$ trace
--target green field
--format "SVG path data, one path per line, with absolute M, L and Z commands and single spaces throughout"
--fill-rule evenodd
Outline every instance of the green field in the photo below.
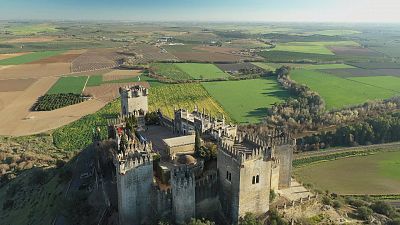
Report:
M 181 84 L 167 85 L 153 88 L 150 90 L 149 101 L 149 105 L 150 111 L 155 111 L 161 109 L 162 113 L 173 119 L 174 111 L 173 113 L 174 108 L 180 108 L 187 109 L 192 111 L 196 104 L 201 111 L 205 107 L 206 113 L 211 113 L 212 116 L 221 116 L 223 113 L 228 120 L 230 120 L 229 116 L 224 110 L 206 91 L 201 84 L 192 83 L 188 84 Z
M 28 170 L 14 179 L 7 185 L 0 189 L 0 204 L 3 208 L 4 203 L 7 199 L 13 199 L 13 208 L 8 210 L 1 210 L 0 219 L 0 224 L 26 225 L 27 224 L 37 225 L 46 224 L 52 224 L 55 217 L 59 212 L 58 204 L 63 200 L 63 194 L 67 185 L 67 183 L 60 182 L 59 176 L 53 176 L 48 183 L 38 186 L 33 186 L 30 181 L 33 174 L 33 170 Z M 7 187 L 10 187 L 15 186 L 17 191 L 12 198 L 10 198 Z
M 335 55 L 332 51 L 327 48 L 327 46 L 359 46 L 359 44 L 355 42 L 351 41 L 338 41 L 336 42 L 291 42 L 278 44 L 272 51 L 283 51 L 292 52 L 305 53 L 316 54 L 331 55 Z
M 255 123 L 260 122 L 265 115 L 268 107 L 277 102 L 281 102 L 284 98 L 288 97 L 288 93 L 279 86 L 276 80 L 271 78 L 272 79 L 260 79 L 236 81 L 208 82 L 204 82 L 203 85 L 210 94 L 217 100 L 236 122 L 243 123 Z
M 297 82 L 306 85 L 315 91 L 319 93 L 326 103 L 327 109 L 341 108 L 347 106 L 355 105 L 364 103 L 369 100 L 384 99 L 394 96 L 396 93 L 392 91 L 378 87 L 373 86 L 350 80 L 320 72 L 308 70 L 295 70 L 291 72 L 291 78 Z
M 77 94 L 81 94 L 85 86 L 85 84 L 88 78 L 87 76 L 81 76 L 77 77 L 63 77 L 59 78 L 57 82 L 53 85 L 47 93 L 48 94 L 72 93 Z
M 400 95 L 400 77 L 386 76 L 371 76 L 367 77 L 355 77 L 347 78 L 347 79 L 363 83 L 369 85 L 378 87 L 392 91 L 396 92 Z
M 195 79 L 211 79 L 226 78 L 230 75 L 224 72 L 214 65 L 213 64 L 193 63 L 177 63 L 176 66 L 178 68 L 185 73 L 186 73 L 190 76 Z
M 36 52 L 28 54 L 15 57 L 2 60 L 0 60 L 0 65 L 16 65 L 33 62 L 36 61 L 58 55 L 64 52 L 65 51 L 43 51 L 41 52 Z
M 187 73 L 178 68 L 177 64 L 169 63 L 155 63 L 151 65 L 151 69 L 158 75 L 164 76 L 175 80 L 185 80 L 192 79 L 192 77 Z
M 15 35 L 29 35 L 43 33 L 49 33 L 58 31 L 56 27 L 56 26 L 49 24 L 46 23 L 42 24 L 34 24 L 28 25 L 12 26 L 9 28 L 7 28 L 8 31 L 13 33 Z
M 353 68 L 355 67 L 350 65 L 344 64 L 315 64 L 287 63 L 270 63 L 258 62 L 254 62 L 256 63 L 251 63 L 253 64 L 264 69 L 273 71 L 274 70 L 284 65 L 289 66 L 294 69 L 301 69 L 314 70 L 333 69 L 346 69 Z
M 308 34 L 313 34 L 329 36 L 344 36 L 358 34 L 362 33 L 360 31 L 352 30 L 320 30 L 322 31 L 308 32 Z
M 342 194 L 400 194 L 400 151 L 394 152 L 382 152 L 372 155 L 347 158 L 307 165 L 293 170 L 296 176 L 302 183 L 311 183 L 315 188 L 323 191 L 328 190 L 335 193 Z
M 86 86 L 100 86 L 103 82 L 103 76 L 101 75 L 94 75 L 90 76 L 87 82 Z

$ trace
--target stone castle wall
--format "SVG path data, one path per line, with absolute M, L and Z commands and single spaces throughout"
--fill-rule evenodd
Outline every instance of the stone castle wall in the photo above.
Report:
M 151 217 L 151 210 L 153 171 L 153 167 L 152 162 L 148 162 L 140 165 L 133 169 L 128 170 L 123 174 L 117 173 L 117 183 L 119 215 L 120 223 L 122 225 L 136 225 L 141 224 L 145 221 L 149 221 Z

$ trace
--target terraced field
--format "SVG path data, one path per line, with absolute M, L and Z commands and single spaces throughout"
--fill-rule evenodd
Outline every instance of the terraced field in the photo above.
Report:
M 308 165 L 295 169 L 294 173 L 299 180 L 305 183 L 311 183 L 316 188 L 320 190 L 328 190 L 334 193 L 343 194 L 400 194 L 400 169 L 399 165 L 400 161 L 400 151 L 394 152 L 383 152 L 372 155 L 340 159 L 331 161 Z M 334 179 L 325 179 L 328 177 L 334 177 Z
M 214 65 L 213 64 L 193 63 L 177 63 L 176 66 L 178 68 L 185 73 L 186 73 L 190 76 L 195 79 L 207 79 L 226 78 L 230 75 L 224 72 Z
M 326 103 L 327 109 L 341 108 L 347 106 L 365 103 L 368 100 L 385 99 L 393 96 L 397 93 L 387 89 L 366 84 L 320 72 L 308 70 L 293 70 L 290 77 L 299 83 L 304 84 L 320 94 Z
M 285 98 L 290 95 L 280 87 L 275 79 L 271 78 L 272 79 L 260 79 L 236 81 L 208 82 L 204 82 L 203 85 L 210 94 L 217 100 L 236 122 L 243 123 L 255 123 L 260 122 L 265 115 L 268 107 L 277 102 L 281 102 Z

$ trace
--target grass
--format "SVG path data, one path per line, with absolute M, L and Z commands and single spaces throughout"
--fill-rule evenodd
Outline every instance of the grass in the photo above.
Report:
M 341 159 L 313 164 L 298 168 L 294 172 L 296 176 L 301 182 L 313 184 L 315 188 L 322 190 L 328 190 L 335 193 L 342 194 L 400 194 L 400 151 L 395 152 L 382 152 L 371 155 L 348 158 Z M 330 177 L 333 179 L 326 179 Z
M 151 69 L 154 70 L 157 75 L 165 76 L 166 77 L 176 80 L 187 80 L 192 78 L 190 75 L 180 69 L 176 64 L 170 63 L 155 63 L 151 65 Z
M 319 93 L 326 103 L 327 109 L 341 108 L 347 106 L 355 105 L 364 103 L 369 100 L 384 99 L 394 96 L 396 93 L 392 91 L 385 89 L 342 78 L 320 72 L 308 70 L 295 70 L 291 72 L 291 78 L 299 83 L 307 85 L 309 87 L 313 90 Z
M 36 52 L 28 54 L 15 57 L 2 60 L 0 60 L 0 65 L 18 65 L 32 62 L 58 55 L 64 52 L 65 51 L 44 51 L 40 52 Z
M 260 122 L 265 115 L 268 107 L 277 102 L 281 102 L 284 98 L 288 97 L 288 93 L 280 87 L 275 79 L 271 78 L 272 79 L 260 79 L 236 81 L 208 82 L 203 83 L 203 85 L 210 94 L 217 100 L 236 122 L 243 123 L 255 123 Z
M 193 83 L 188 84 L 178 84 L 161 86 L 150 89 L 149 101 L 149 105 L 150 111 L 156 111 L 157 109 L 161 109 L 161 112 L 168 117 L 173 118 L 174 112 L 173 113 L 174 107 L 193 110 L 196 105 L 200 110 L 205 109 L 207 113 L 211 113 L 212 116 L 217 116 L 221 117 L 222 114 L 224 114 L 227 120 L 230 121 L 229 115 L 223 109 L 207 92 L 201 84 Z
M 340 58 L 335 55 L 329 54 L 320 54 L 308 53 L 296 52 L 284 51 L 271 50 L 267 51 L 262 51 L 257 54 L 267 59 L 270 62 L 294 62 L 292 61 L 301 62 L 317 62 L 336 61 L 340 59 Z
M 400 93 L 400 77 L 388 76 L 371 76 L 367 77 L 357 77 L 347 78 L 350 80 L 363 83 L 369 85 L 378 87 L 392 91 L 399 93 Z
M 352 30 L 322 30 L 320 31 L 308 32 L 308 34 L 318 35 L 333 36 L 344 36 L 358 34 L 362 33 L 360 31 Z
M 338 41 L 336 42 L 291 42 L 278 44 L 272 51 L 285 51 L 292 52 L 305 53 L 316 54 L 331 55 L 335 55 L 332 51 L 327 48 L 327 46 L 359 46 L 359 44 L 355 42 L 351 41 Z
M 53 85 L 47 93 L 48 94 L 72 93 L 77 94 L 81 94 L 84 88 L 86 82 L 88 78 L 87 76 L 80 76 L 76 77 L 63 77 L 59 78 L 57 82 Z
M 101 75 L 94 75 L 90 76 L 86 85 L 87 86 L 100 86 L 103 82 L 103 76 Z
M 15 35 L 29 35 L 41 33 L 46 33 L 55 32 L 59 30 L 54 26 L 50 24 L 45 23 L 43 24 L 36 24 L 28 25 L 16 26 L 12 26 L 9 28 L 6 29 L 11 32 Z
M 178 68 L 185 73 L 186 73 L 190 76 L 195 79 L 209 79 L 226 78 L 230 75 L 224 72 L 214 65 L 212 64 L 192 63 L 177 63 L 176 66 Z
M 0 205 L 3 206 L 3 203 L 10 197 L 7 197 L 7 188 L 11 185 L 15 185 L 18 187 L 18 191 L 12 199 L 14 200 L 14 208 L 7 210 L 2 210 L 0 216 L 0 224 L 26 225 L 27 224 L 37 225 L 46 224 L 51 224 L 59 211 L 58 205 L 61 200 L 62 202 L 62 195 L 67 183 L 59 183 L 59 179 L 56 175 L 46 184 L 34 187 L 30 183 L 30 179 L 33 169 L 20 175 L 8 184 L 0 189 Z
M 282 65 L 275 63 L 271 63 L 257 62 L 253 62 L 252 64 L 261 68 L 265 70 L 272 71 L 274 71 Z
M 345 64 L 315 64 L 289 63 L 270 63 L 258 62 L 253 63 L 253 64 L 264 69 L 272 71 L 284 65 L 290 66 L 291 67 L 295 69 L 301 69 L 314 70 L 333 69 L 345 69 L 354 68 L 353 66 Z
M 354 68 L 353 66 L 345 64 L 288 64 L 293 68 L 298 69 L 315 70 L 336 69 L 347 69 Z

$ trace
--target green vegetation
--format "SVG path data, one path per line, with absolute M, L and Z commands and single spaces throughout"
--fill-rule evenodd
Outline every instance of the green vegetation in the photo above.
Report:
M 176 66 L 178 68 L 182 71 L 186 73 L 190 76 L 195 79 L 211 79 L 226 78 L 230 75 L 220 70 L 219 68 L 212 64 L 192 63 L 177 63 Z
M 203 85 L 206 89 L 229 113 L 236 122 L 243 123 L 251 123 L 260 122 L 266 114 L 268 107 L 277 102 L 282 102 L 284 98 L 288 97 L 289 94 L 278 85 L 276 79 L 271 78 L 269 79 L 260 79 L 236 81 L 208 82 L 203 83 Z
M 49 111 L 64 107 L 71 105 L 77 104 L 82 102 L 85 101 L 85 97 L 80 94 L 66 93 L 61 93 L 59 94 L 46 94 L 40 97 L 39 98 L 32 108 L 33 111 Z
M 291 42 L 278 44 L 274 49 L 271 50 L 276 51 L 281 51 L 296 52 L 301 53 L 320 54 L 329 55 L 333 55 L 335 54 L 326 47 L 329 46 L 359 46 L 359 44 L 355 42 L 351 41 L 338 41 L 336 42 Z
M 193 110 L 196 105 L 199 110 L 205 109 L 207 113 L 211 113 L 212 116 L 221 116 L 223 113 L 229 122 L 229 117 L 222 107 L 214 100 L 200 84 L 192 83 L 189 84 L 180 84 L 168 85 L 151 88 L 149 98 L 149 107 L 150 111 L 155 111 L 160 109 L 163 114 L 173 119 L 174 111 L 173 113 L 174 107 L 184 109 Z
M 164 76 L 175 80 L 187 80 L 193 78 L 190 76 L 185 72 L 178 68 L 177 64 L 169 63 L 155 63 L 151 65 L 151 69 L 158 75 Z
M 389 98 L 395 95 L 395 92 L 378 87 L 368 85 L 361 83 L 320 72 L 307 70 L 295 70 L 291 72 L 291 78 L 297 82 L 306 85 L 319 94 L 326 102 L 327 109 L 341 108 L 347 106 L 355 105 L 364 103 L 369 100 L 384 99 Z
M 119 99 L 108 104 L 100 110 L 94 114 L 88 115 L 74 122 L 60 128 L 54 130 L 53 135 L 54 144 L 59 148 L 64 149 L 68 151 L 74 151 L 79 150 L 91 144 L 94 130 L 97 126 L 101 127 L 102 137 L 105 138 L 107 134 L 106 128 L 107 122 L 107 118 L 111 116 L 117 116 L 120 111 L 120 104 Z
M 0 61 L 0 65 L 16 65 L 28 63 L 36 61 L 58 55 L 64 52 L 65 51 L 44 51 L 40 52 L 36 52 L 28 54 L 15 57 L 7 59 L 1 60 Z
M 352 30 L 345 30 L 339 29 L 341 30 L 323 30 L 319 31 L 309 32 L 309 34 L 315 34 L 329 36 L 344 36 L 358 34 L 362 33 L 360 31 Z
M 93 86 L 100 86 L 103 82 L 103 76 L 101 75 L 94 75 L 90 76 L 87 82 L 86 86 L 90 87 Z
M 47 33 L 59 31 L 58 30 L 55 26 L 50 24 L 45 23 L 43 24 L 32 24 L 28 25 L 12 26 L 9 28 L 7 28 L 8 31 L 13 33 L 15 35 L 29 35 L 43 33 Z
M 272 63 L 257 62 L 253 62 L 255 63 L 251 63 L 261 68 L 269 71 L 273 71 L 281 66 L 280 64 Z
M 296 176 L 304 183 L 310 183 L 319 190 L 329 190 L 335 193 L 342 194 L 394 194 L 400 192 L 400 177 L 397 175 L 400 174 L 400 168 L 398 165 L 400 162 L 400 151 L 394 152 L 382 152 L 371 155 L 341 159 L 310 165 L 295 169 Z M 326 177 L 333 177 L 336 179 L 326 179 Z
M 347 69 L 354 68 L 353 66 L 345 64 L 285 64 L 293 68 L 298 69 L 315 70 L 336 69 Z
M 270 62 L 300 62 L 313 63 L 317 62 L 336 61 L 340 59 L 340 58 L 334 55 L 328 54 L 319 54 L 309 53 L 295 52 L 285 51 L 270 50 L 266 51 L 262 51 L 257 54 L 267 59 Z
M 52 224 L 55 217 L 59 212 L 58 205 L 62 200 L 63 193 L 67 183 L 60 180 L 60 178 L 51 172 L 46 170 L 43 174 L 38 174 L 40 169 L 31 169 L 13 180 L 8 184 L 0 189 L 0 206 L 1 210 L 0 220 L 0 224 L 6 224 L 21 225 L 30 224 L 35 225 L 48 224 Z
M 373 86 L 374 86 L 392 91 L 399 93 L 400 93 L 400 77 L 388 76 L 371 76 L 367 77 L 352 77 L 347 79 Z
M 53 85 L 47 93 L 48 94 L 55 94 L 68 93 L 81 94 L 83 90 L 88 79 L 88 77 L 86 76 L 80 76 L 76 77 L 63 77 L 59 78 L 57 82 Z

